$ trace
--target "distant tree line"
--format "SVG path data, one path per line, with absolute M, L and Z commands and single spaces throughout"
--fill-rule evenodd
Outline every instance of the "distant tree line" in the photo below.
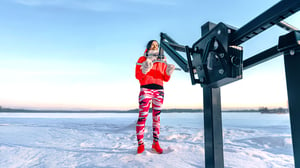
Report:
M 289 112 L 288 109 L 280 107 L 278 108 L 274 108 L 270 109 L 266 107 L 260 107 L 258 110 L 262 113 L 288 113 Z

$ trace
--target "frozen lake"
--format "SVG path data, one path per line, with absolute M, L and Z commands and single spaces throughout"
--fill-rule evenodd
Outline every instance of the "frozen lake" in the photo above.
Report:
M 103 167 L 107 168 L 112 167 L 173 167 L 183 168 L 194 167 L 204 167 L 204 146 L 203 113 L 161 113 L 161 126 L 160 143 L 165 152 L 161 155 L 156 154 L 151 152 L 152 134 L 152 117 L 150 113 L 146 124 L 145 137 L 146 151 L 140 155 L 136 155 L 136 149 L 137 145 L 135 133 L 135 125 L 138 114 L 127 113 L 26 113 L 0 113 L 0 167 L 4 167 L 8 168 L 15 167 L 60 167 Z M 293 157 L 289 118 L 288 114 L 233 113 L 223 113 L 224 162 L 225 167 L 244 168 L 294 167 L 293 162 Z

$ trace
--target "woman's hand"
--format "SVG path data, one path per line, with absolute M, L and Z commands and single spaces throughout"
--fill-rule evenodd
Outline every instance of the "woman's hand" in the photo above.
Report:
M 168 76 L 172 75 L 172 74 L 175 69 L 175 65 L 171 64 L 168 64 L 167 67 L 166 72 Z
M 153 64 L 152 60 L 148 59 L 147 59 L 142 63 L 141 70 L 142 68 L 142 73 L 146 74 L 150 71 L 153 66 Z

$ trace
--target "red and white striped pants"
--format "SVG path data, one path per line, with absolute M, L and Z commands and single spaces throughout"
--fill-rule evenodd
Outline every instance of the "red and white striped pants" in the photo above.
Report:
M 150 106 L 151 102 L 152 104 L 152 115 L 153 123 L 152 121 L 153 133 L 153 137 L 154 141 L 158 141 L 159 140 L 160 126 L 160 115 L 164 98 L 164 90 L 162 89 L 153 89 L 141 88 L 139 96 L 139 115 L 138 120 L 136 126 L 136 132 L 138 143 L 139 144 L 143 144 L 144 142 L 144 138 L 145 124 L 148 114 Z

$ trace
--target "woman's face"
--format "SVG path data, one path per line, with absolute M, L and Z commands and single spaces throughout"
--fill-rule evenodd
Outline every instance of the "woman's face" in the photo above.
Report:
M 153 41 L 151 45 L 150 50 L 158 50 L 158 42 L 157 41 Z

